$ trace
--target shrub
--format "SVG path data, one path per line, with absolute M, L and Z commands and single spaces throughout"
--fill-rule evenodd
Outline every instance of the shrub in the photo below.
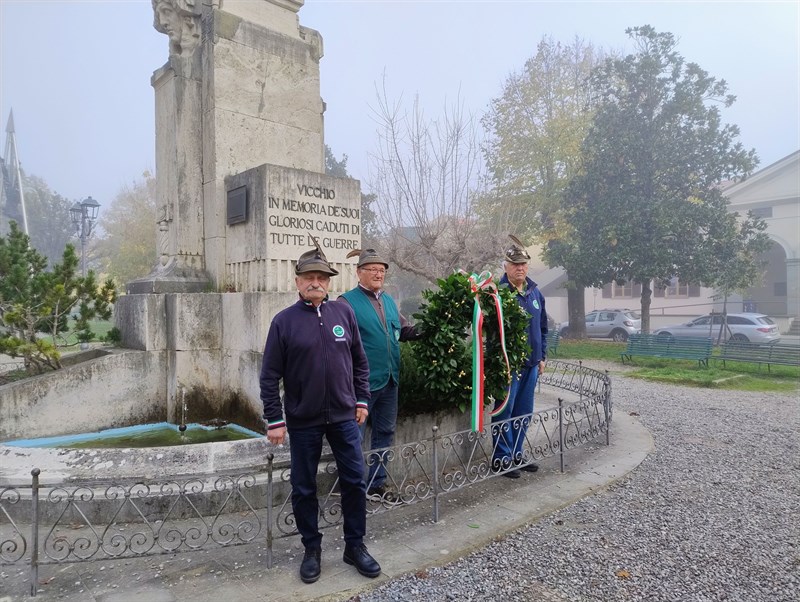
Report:
M 103 338 L 105 342 L 114 345 L 120 345 L 122 338 L 120 329 L 117 327 L 112 327 L 106 334 Z
M 471 404 L 472 388 L 472 369 L 471 328 L 475 295 L 472 291 L 469 275 L 458 273 L 438 282 L 439 291 L 423 290 L 424 306 L 414 316 L 424 335 L 423 339 L 409 345 L 409 351 L 401 354 L 401 392 L 403 413 L 413 413 L 412 407 L 426 412 L 455 407 L 465 410 Z M 529 353 L 526 330 L 528 315 L 518 304 L 513 293 L 506 288 L 494 289 L 491 284 L 477 292 L 483 317 L 485 404 L 493 404 L 494 400 L 504 397 L 509 383 L 509 368 L 512 373 L 520 368 Z M 499 298 L 502 309 L 508 367 L 502 352 L 494 294 Z

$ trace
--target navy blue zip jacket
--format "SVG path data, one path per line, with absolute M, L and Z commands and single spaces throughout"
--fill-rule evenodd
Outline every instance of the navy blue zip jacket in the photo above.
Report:
M 516 298 L 519 305 L 526 310 L 531 317 L 527 326 L 528 342 L 532 352 L 525 363 L 525 367 L 530 367 L 536 365 L 542 360 L 546 360 L 548 328 L 544 297 L 533 280 L 526 276 L 526 288 L 523 294 L 516 290 Z M 506 273 L 501 278 L 499 285 L 515 290 L 510 283 Z
M 289 428 L 304 428 L 355 419 L 356 405 L 367 408 L 370 399 L 368 362 L 364 352 L 356 319 L 350 306 L 344 303 L 328 302 L 327 298 L 318 308 L 301 299 L 296 303 L 278 313 L 272 321 L 265 347 L 260 378 L 261 398 L 269 429 L 285 426 Z M 279 385 L 283 379 L 285 422 L 283 416 Z

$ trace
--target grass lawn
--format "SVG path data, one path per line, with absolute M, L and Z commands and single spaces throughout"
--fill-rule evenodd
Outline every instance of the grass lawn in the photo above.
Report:
M 715 348 L 708 368 L 700 367 L 697 362 L 692 361 L 639 357 L 633 357 L 633 370 L 626 372 L 627 376 L 660 382 L 699 387 L 732 389 L 736 390 L 788 392 L 797 391 L 800 386 L 800 368 L 785 366 L 773 366 L 769 372 L 767 366 L 741 362 L 726 362 L 726 367 L 712 358 L 720 352 Z M 619 355 L 625 348 L 626 344 L 594 340 L 578 341 L 562 340 L 559 344 L 557 355 L 553 359 L 576 360 L 598 359 L 623 365 Z
M 97 320 L 90 322 L 92 331 L 95 335 L 93 342 L 101 341 L 104 337 L 114 325 L 112 321 Z M 77 337 L 71 333 L 64 337 L 59 337 L 57 344 L 58 348 L 67 347 L 73 347 L 78 345 Z M 69 328 L 74 327 L 74 321 L 70 319 Z M 46 336 L 44 339 L 52 341 L 52 337 Z

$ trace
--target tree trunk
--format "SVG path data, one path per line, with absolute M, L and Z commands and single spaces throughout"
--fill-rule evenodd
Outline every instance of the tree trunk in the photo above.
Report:
M 727 306 L 728 294 L 726 290 L 723 299 L 723 305 L 722 314 L 719 332 L 717 338 L 716 344 L 719 345 L 725 340 L 724 338 L 725 336 L 730 337 L 731 335 L 730 329 L 727 323 Z M 725 333 L 726 329 L 729 332 Z M 712 321 L 713 324 L 713 318 Z
M 642 287 L 641 300 L 641 332 L 644 334 L 650 334 L 650 310 L 652 298 L 652 291 L 650 287 L 650 280 L 641 283 Z
M 581 286 L 576 286 L 570 285 L 567 289 L 568 310 L 569 320 L 569 338 L 582 339 L 586 339 L 585 314 L 585 288 Z

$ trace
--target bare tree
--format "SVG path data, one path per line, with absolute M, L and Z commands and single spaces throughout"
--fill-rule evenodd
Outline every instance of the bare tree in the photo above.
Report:
M 478 121 L 466 112 L 459 96 L 453 104 L 446 104 L 442 115 L 436 119 L 427 119 L 416 96 L 410 110 L 403 106 L 402 97 L 396 101 L 389 101 L 384 78 L 382 87 L 376 87 L 377 103 L 374 114 L 379 127 L 377 150 L 371 157 L 370 187 L 377 196 L 375 211 L 382 236 L 382 250 L 390 261 L 400 268 L 434 282 L 458 269 L 479 270 L 497 260 L 504 237 L 492 232 L 479 221 L 475 210 L 476 200 L 481 196 L 484 180 Z

